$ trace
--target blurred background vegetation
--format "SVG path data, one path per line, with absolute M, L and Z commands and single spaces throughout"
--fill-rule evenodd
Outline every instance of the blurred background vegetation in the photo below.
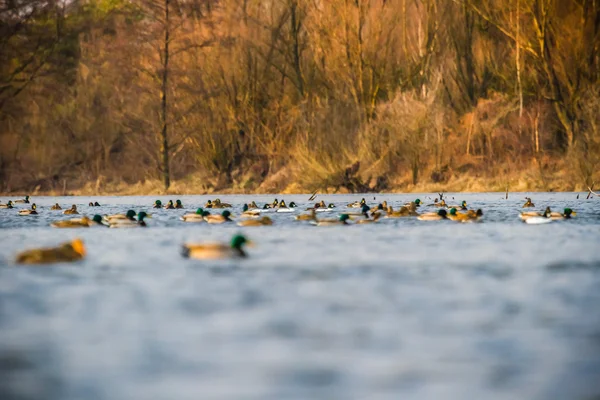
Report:
M 184 193 L 213 192 L 260 192 L 444 190 L 580 190 L 600 179 L 600 2 L 594 0 L 20 0 L 0 0 L 0 192 L 57 193 L 150 193 L 168 190 Z

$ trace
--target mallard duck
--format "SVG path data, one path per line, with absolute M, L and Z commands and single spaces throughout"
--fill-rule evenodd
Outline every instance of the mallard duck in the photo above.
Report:
M 469 220 L 469 217 L 467 213 L 459 213 L 457 212 L 457 208 L 454 207 L 450 209 L 449 215 L 447 215 L 447 218 L 451 220 L 461 222 L 465 222 Z
M 261 214 L 260 210 L 254 209 L 250 210 L 248 205 L 246 204 L 244 204 L 242 210 L 241 218 L 255 218 L 260 216 Z
M 51 226 L 57 228 L 70 228 L 89 227 L 95 225 L 104 225 L 103 220 L 101 215 L 94 215 L 93 219 L 89 219 L 89 218 L 85 216 L 81 218 L 59 221 L 55 221 L 51 223 Z
M 363 217 L 363 216 L 368 218 L 368 213 L 370 210 L 369 206 L 365 204 L 361 207 L 361 208 L 360 212 L 352 212 L 344 213 L 349 216 L 350 219 L 357 219 L 357 217 Z
M 232 206 L 232 204 L 228 203 L 223 203 L 218 197 L 216 200 L 215 198 L 215 203 L 219 205 L 219 208 L 231 208 Z
M 549 207 L 548 206 L 542 215 L 531 215 L 524 217 L 526 218 L 521 217 L 521 218 L 525 223 L 530 224 L 543 224 L 548 223 L 554 221 L 551 217 L 551 212 Z
M 449 210 L 450 209 L 454 208 L 458 210 L 462 210 L 464 211 L 468 209 L 467 204 L 467 202 L 463 200 L 461 203 L 461 205 L 448 206 Z
M 215 215 L 208 215 L 204 217 L 205 221 L 209 223 L 210 224 L 220 224 L 226 222 L 233 222 L 230 218 L 231 214 L 228 210 L 224 210 L 219 216 L 219 214 Z
M 570 208 L 565 208 L 563 213 L 562 214 L 558 212 L 551 212 L 550 217 L 551 219 L 556 220 L 569 219 L 577 215 L 575 211 L 574 211 Z
M 19 203 L 24 204 L 22 203 L 29 204 L 30 202 L 30 196 L 28 195 L 26 195 L 24 199 L 15 200 L 14 203 Z
M 211 214 L 207 211 L 205 211 L 201 208 L 198 208 L 195 213 L 191 213 L 183 215 L 180 219 L 185 222 L 204 222 L 204 217 Z
M 251 219 L 245 220 L 238 222 L 239 227 L 240 226 L 266 226 L 273 225 L 273 221 L 267 216 L 263 216 L 262 218 L 258 219 Z
M 414 202 L 415 206 L 416 207 L 420 207 L 421 203 L 422 203 L 420 199 L 418 197 L 415 201 L 407 203 L 404 204 L 404 206 L 408 207 L 412 205 Z M 437 199 L 436 200 L 437 202 Z
M 374 212 L 376 213 L 372 213 L 372 219 L 367 217 L 367 218 L 356 221 L 356 223 L 360 224 L 364 224 L 373 223 L 377 222 L 381 216 L 381 213 L 379 212 Z
M 376 206 L 371 208 L 370 211 L 373 213 L 378 211 L 382 212 L 380 211 L 386 212 L 387 208 L 388 210 L 388 205 L 387 201 L 382 201 L 384 202 L 380 203 Z
M 62 208 L 58 203 L 54 203 L 56 204 L 52 206 L 51 209 L 52 210 L 62 210 Z
M 478 210 L 468 210 L 467 213 L 466 213 L 469 219 L 469 221 L 476 221 L 481 219 L 483 215 L 483 213 L 481 209 L 476 209 Z
M 20 210 L 18 214 L 21 215 L 38 215 L 37 208 L 36 204 L 34 202 L 31 207 L 31 209 L 26 209 Z
M 439 207 L 447 208 L 447 205 L 444 199 L 440 200 L 439 202 L 437 198 L 436 197 L 433 204 L 430 204 L 430 206 Z
M 77 210 L 77 208 L 75 204 L 73 204 L 70 209 L 65 210 L 64 209 L 63 214 L 70 215 L 79 214 Z
M 6 204 L 0 204 L 0 209 L 12 209 L 13 207 L 13 202 L 9 200 Z
M 86 253 L 85 247 L 83 241 L 80 239 L 74 239 L 73 241 L 61 244 L 60 246 L 53 248 L 49 248 L 33 249 L 21 252 L 16 257 L 16 262 L 20 264 L 43 264 L 63 262 L 71 262 L 80 260 L 84 258 Z
M 519 214 L 519 218 L 524 221 L 530 218 L 541 217 L 547 216 L 549 218 L 552 212 L 550 208 L 551 207 L 547 207 L 543 213 L 538 212 L 534 211 L 526 212 L 522 212 Z
M 323 219 L 311 221 L 312 224 L 318 226 L 326 226 L 345 225 L 349 225 L 347 222 L 349 218 L 350 218 L 348 214 L 341 214 L 338 219 Z
M 309 221 L 313 220 L 313 221 L 317 220 L 316 215 L 316 211 L 313 207 L 311 210 L 310 208 L 310 214 L 303 214 L 295 216 L 294 219 L 300 221 Z
M 386 218 L 396 218 L 414 216 L 419 216 L 419 215 L 416 211 L 416 205 L 413 201 L 407 208 L 407 206 L 403 206 L 398 210 L 397 211 L 393 210 L 392 206 L 388 206 Z
M 177 209 L 181 209 L 184 208 L 182 204 L 181 200 L 177 199 L 175 204 L 175 208 Z
M 159 209 L 163 207 L 161 200 L 156 200 L 153 206 L 153 208 L 157 208 Z
M 229 258 L 246 257 L 247 255 L 244 250 L 243 245 L 251 243 L 242 235 L 234 235 L 229 245 L 220 243 L 203 243 L 197 244 L 191 243 L 187 243 L 182 246 L 182 255 L 187 258 L 202 259 L 216 259 Z
M 146 223 L 144 220 L 147 215 L 145 212 L 142 211 L 138 213 L 138 217 L 137 221 L 134 219 L 115 219 L 111 220 L 109 224 L 110 228 L 119 228 L 142 227 L 147 227 Z
M 104 215 L 103 220 L 109 223 L 115 222 L 120 220 L 123 221 L 123 220 L 136 221 L 135 219 L 136 213 L 134 210 L 129 210 L 125 213 L 127 214 L 122 214 Z
M 436 212 L 425 213 L 418 216 L 417 219 L 419 220 L 426 221 L 430 221 L 447 219 L 447 211 L 443 209 L 441 209 Z
M 164 206 L 165 209 L 175 209 L 175 207 L 172 200 L 169 200 L 167 204 L 167 205 Z
M 522 208 L 535 207 L 535 204 L 533 203 L 531 198 L 527 197 L 526 198 L 526 202 L 522 207 Z
M 347 207 L 352 208 L 361 208 L 364 204 L 365 206 L 366 202 L 365 198 L 362 198 L 360 202 L 356 202 L 348 204 Z

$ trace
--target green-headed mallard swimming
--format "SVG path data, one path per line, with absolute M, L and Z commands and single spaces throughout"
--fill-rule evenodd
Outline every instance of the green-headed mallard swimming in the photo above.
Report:
M 569 219 L 577 215 L 575 211 L 574 211 L 570 208 L 565 208 L 563 213 L 562 214 L 558 212 L 551 212 L 550 217 L 551 219 L 556 220 Z
M 407 203 L 404 204 L 404 206 L 408 207 L 412 204 L 414 203 L 416 207 L 419 207 L 421 204 L 422 203 L 420 199 L 418 198 L 416 199 L 415 200 L 415 201 Z
M 46 248 L 26 250 L 20 253 L 16 256 L 16 262 L 20 264 L 43 264 L 63 262 L 71 262 L 80 260 L 84 258 L 86 253 L 85 247 L 81 239 L 74 239 L 73 241 L 65 243 L 55 248 Z
M 337 219 L 321 219 L 313 221 L 311 221 L 311 223 L 317 226 L 326 226 L 345 225 L 349 225 L 347 222 L 349 218 L 350 218 L 348 214 L 340 214 L 339 218 Z
M 137 221 L 134 219 L 115 219 L 111 220 L 109 224 L 110 228 L 120 228 L 143 227 L 147 227 L 146 223 L 144 220 L 147 215 L 146 212 L 142 211 L 137 214 L 138 218 Z
M 56 204 L 52 206 L 51 209 L 52 210 L 62 210 L 62 208 L 58 203 L 54 203 Z
M 262 218 L 258 219 L 249 219 L 238 222 L 239 227 L 240 226 L 266 226 L 273 225 L 273 221 L 267 216 L 263 216 Z
M 10 199 L 6 204 L 0 204 L 0 209 L 12 209 L 13 207 L 13 203 Z
M 210 224 L 219 224 L 227 222 L 232 222 L 231 217 L 230 219 L 231 214 L 228 210 L 224 210 L 219 216 L 219 214 L 215 215 L 208 215 L 204 217 L 205 221 L 209 223 Z
M 101 215 L 94 215 L 93 219 L 89 219 L 89 218 L 85 216 L 81 218 L 59 221 L 55 221 L 51 223 L 51 226 L 57 228 L 72 228 L 89 227 L 95 225 L 104 225 L 103 220 Z
M 362 198 L 360 202 L 357 201 L 353 203 L 348 204 L 347 207 L 354 208 L 361 208 L 364 204 L 365 206 L 366 202 L 365 198 Z
M 23 199 L 15 200 L 14 203 L 19 203 L 24 204 L 22 203 L 29 204 L 30 202 L 30 196 L 28 195 Z
M 107 223 L 115 222 L 121 220 L 126 220 L 135 221 L 136 213 L 134 210 L 129 210 L 124 214 L 120 214 L 106 215 L 103 217 L 104 221 L 109 222 Z
M 177 209 L 181 209 L 184 208 L 182 204 L 181 200 L 177 199 L 175 204 L 175 208 Z
M 543 213 L 537 212 L 536 211 L 522 212 L 519 214 L 519 218 L 525 221 L 526 220 L 530 218 L 541 217 L 550 217 L 552 212 L 550 208 L 551 207 L 547 207 Z
M 365 219 L 361 219 L 355 222 L 358 224 L 363 224 L 374 223 L 378 221 L 381 216 L 381 212 L 376 212 L 372 213 L 372 219 L 367 216 Z
M 198 208 L 195 213 L 191 213 L 183 215 L 180 219 L 185 222 L 204 222 L 204 217 L 210 214 L 208 211 L 204 211 L 202 208 Z
M 159 209 L 163 207 L 161 200 L 156 200 L 153 206 L 153 208 L 157 208 Z
M 309 221 L 313 220 L 313 221 L 317 219 L 316 216 L 316 210 L 313 208 L 311 208 L 309 214 L 303 214 L 295 216 L 294 219 L 300 221 Z
M 227 258 L 246 257 L 247 255 L 244 251 L 243 246 L 250 243 L 244 236 L 239 234 L 232 237 L 230 245 L 219 243 L 201 243 L 199 244 L 187 243 L 182 246 L 182 255 L 187 258 L 202 259 L 218 259 Z
M 34 202 L 31 206 L 31 209 L 26 209 L 20 210 L 18 214 L 21 215 L 38 215 L 37 208 L 36 204 Z
M 461 205 L 447 206 L 450 209 L 455 208 L 455 209 L 464 211 L 468 209 L 467 204 L 467 202 L 463 200 L 461 203 Z
M 443 209 L 441 209 L 436 212 L 425 213 L 418 216 L 417 218 L 418 220 L 427 221 L 431 221 L 447 219 L 447 211 Z
M 470 219 L 468 214 L 466 213 L 461 213 L 457 212 L 457 208 L 454 207 L 450 209 L 450 213 L 447 216 L 448 219 L 459 222 L 466 222 Z
M 64 210 L 62 214 L 71 215 L 79 214 L 77 208 L 75 204 L 73 204 L 70 209 Z
M 527 197 L 526 196 L 526 201 L 522 208 L 535 207 L 535 204 L 533 203 L 531 198 Z
M 175 209 L 175 208 L 174 204 L 172 200 L 169 200 L 167 204 L 167 205 L 164 206 L 165 209 Z

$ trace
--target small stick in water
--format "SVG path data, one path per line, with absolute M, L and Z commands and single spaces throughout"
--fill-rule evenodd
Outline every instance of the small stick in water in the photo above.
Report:
M 318 189 L 317 191 L 316 189 L 311 195 L 309 199 L 308 200 L 308 201 L 312 201 L 316 198 L 317 194 Z
M 505 199 L 508 199 L 508 195 L 509 189 L 508 184 L 506 188 Z

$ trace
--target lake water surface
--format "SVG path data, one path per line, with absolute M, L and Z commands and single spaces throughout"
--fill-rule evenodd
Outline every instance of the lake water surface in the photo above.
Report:
M 442 399 L 591 399 L 600 397 L 600 199 L 577 199 L 574 193 L 530 194 L 538 209 L 571 207 L 579 213 L 574 219 L 536 226 L 523 224 L 517 217 L 526 194 L 487 194 L 447 195 L 484 211 L 484 223 L 424 222 L 412 218 L 383 220 L 378 224 L 320 228 L 292 220 L 293 214 L 271 214 L 274 226 L 254 228 L 231 225 L 185 224 L 177 218 L 203 205 L 210 196 L 66 197 L 34 197 L 40 216 L 17 216 L 17 210 L 0 210 L 0 399 Z M 65 208 L 74 203 L 87 215 L 123 212 L 131 208 L 152 213 L 148 228 L 123 230 L 98 228 L 67 230 L 50 228 L 49 222 L 70 217 L 48 208 L 57 201 Z M 227 240 L 240 231 L 256 243 L 245 260 L 203 261 L 182 259 L 179 246 L 186 241 Z M 54 245 L 81 236 L 89 255 L 81 263 L 39 267 L 15 267 L 14 254 L 25 248 Z M 372 195 L 365 196 L 371 205 L 386 199 L 394 208 L 418 197 L 430 204 L 433 195 Z M 234 205 L 233 214 L 239 214 L 244 201 L 271 202 L 274 196 L 227 196 L 219 198 Z M 181 199 L 186 210 L 152 210 L 151 205 L 156 200 Z M 323 199 L 338 205 L 337 212 L 362 195 L 326 195 Z M 299 213 L 309 205 L 308 195 L 282 197 L 299 204 Z M 102 208 L 87 207 L 88 201 L 99 201 Z

